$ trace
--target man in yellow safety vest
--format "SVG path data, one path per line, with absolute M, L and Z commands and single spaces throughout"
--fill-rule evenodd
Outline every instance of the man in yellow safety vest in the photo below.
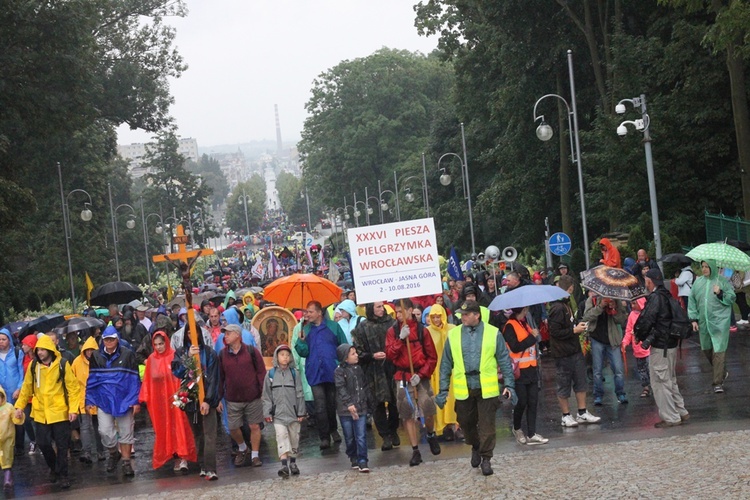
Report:
M 502 396 L 513 400 L 514 404 L 517 399 L 514 388 L 514 378 L 512 366 L 502 333 L 490 324 L 482 322 L 480 306 L 476 301 L 467 301 L 460 307 L 462 325 L 456 327 L 449 331 L 445 344 L 440 367 L 440 391 L 435 398 L 436 404 L 441 408 L 445 405 L 452 375 L 453 379 L 453 389 L 456 401 L 455 408 L 458 422 L 465 434 L 465 443 L 472 445 L 471 466 L 475 468 L 481 466 L 482 474 L 486 476 L 493 474 L 490 462 L 496 442 L 495 434 L 496 430 L 495 421 L 496 410 L 500 405 L 500 384 L 498 380 L 498 367 L 503 376 Z

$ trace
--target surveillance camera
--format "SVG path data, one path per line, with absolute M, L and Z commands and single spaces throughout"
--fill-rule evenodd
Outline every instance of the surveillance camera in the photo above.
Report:
M 621 125 L 617 127 L 617 133 L 619 136 L 623 136 L 627 135 L 628 132 L 626 126 L 621 124 Z
M 620 103 L 618 105 L 617 103 L 615 110 L 617 114 L 624 114 L 626 110 L 626 108 L 624 104 Z

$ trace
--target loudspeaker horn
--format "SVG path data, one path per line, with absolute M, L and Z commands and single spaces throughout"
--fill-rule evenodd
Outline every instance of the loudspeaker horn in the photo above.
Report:
M 510 246 L 505 248 L 502 252 L 503 258 L 506 262 L 512 262 L 516 260 L 517 256 L 517 251 L 514 247 Z

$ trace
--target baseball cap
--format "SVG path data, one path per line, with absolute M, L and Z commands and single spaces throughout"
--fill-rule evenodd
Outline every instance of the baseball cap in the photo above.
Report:
M 228 324 L 230 325 L 223 326 L 221 329 L 222 332 L 233 331 L 231 332 L 241 333 L 242 329 L 240 325 L 232 324 Z
M 470 313 L 468 312 L 480 313 L 480 307 L 478 303 L 478 302 L 471 300 L 467 300 L 462 304 L 461 309 L 460 307 L 462 313 Z

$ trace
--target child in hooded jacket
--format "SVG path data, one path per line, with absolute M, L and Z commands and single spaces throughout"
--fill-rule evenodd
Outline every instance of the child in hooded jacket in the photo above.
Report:
M 366 418 L 370 405 L 367 399 L 369 392 L 367 388 L 364 372 L 358 363 L 358 355 L 356 349 L 349 344 L 342 344 L 337 347 L 337 354 L 340 364 L 335 370 L 334 375 L 336 390 L 336 410 L 340 420 L 346 444 L 346 452 L 351 464 L 351 468 L 364 473 L 369 473 L 366 437 Z
M 264 383 L 262 398 L 265 421 L 274 425 L 281 467 L 278 473 L 281 478 L 288 478 L 290 474 L 295 475 L 299 474 L 296 458 L 299 444 L 300 424 L 306 415 L 306 408 L 301 375 L 296 369 L 291 349 L 287 344 L 281 344 L 275 349 L 273 359 L 273 368 L 266 372 Z
M 14 460 L 14 453 L 16 433 L 15 423 L 21 425 L 24 420 L 14 421 L 14 410 L 13 405 L 8 402 L 4 389 L 0 385 L 0 466 L 3 471 L 3 489 L 6 494 L 10 496 L 13 492 L 14 483 L 12 473 L 12 468 Z
M 650 396 L 651 392 L 650 383 L 649 364 L 650 348 L 644 349 L 640 343 L 636 340 L 634 333 L 634 327 L 646 302 L 646 298 L 642 297 L 632 302 L 632 309 L 628 317 L 621 347 L 623 353 L 625 353 L 627 346 L 631 345 L 637 365 L 637 370 L 643 389 L 640 397 L 644 398 Z

